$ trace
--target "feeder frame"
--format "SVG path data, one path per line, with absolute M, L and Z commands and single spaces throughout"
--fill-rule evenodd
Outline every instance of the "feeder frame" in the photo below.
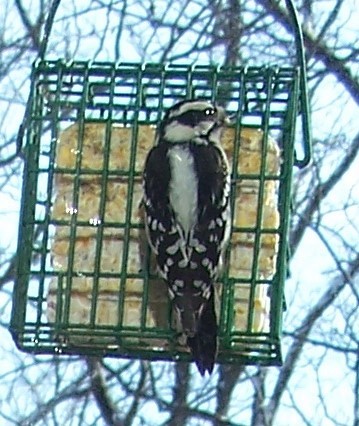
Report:
M 38 59 L 33 66 L 24 151 L 24 178 L 19 228 L 17 269 L 10 329 L 18 348 L 27 352 L 42 354 L 60 353 L 162 360 L 191 360 L 190 354 L 178 345 L 178 336 L 171 326 L 170 311 L 167 326 L 158 327 L 146 324 L 151 280 L 157 279 L 145 268 L 134 273 L 127 271 L 131 234 L 143 228 L 143 224 L 132 221 L 135 206 L 133 202 L 134 190 L 141 176 L 141 169 L 137 167 L 138 136 L 142 126 L 158 125 L 166 109 L 178 101 L 192 98 L 209 100 L 225 106 L 228 113 L 236 115 L 235 138 L 232 166 L 232 194 L 243 180 L 256 180 L 258 184 L 257 228 L 233 228 L 231 233 L 252 233 L 254 239 L 251 277 L 232 276 L 227 265 L 220 279 L 219 350 L 217 362 L 268 365 L 279 365 L 281 361 L 280 341 L 283 304 L 283 287 L 287 272 L 288 240 L 292 175 L 294 166 L 303 167 L 310 161 L 311 151 L 310 124 L 302 37 L 294 8 L 291 15 L 297 26 L 298 65 L 294 67 L 234 67 L 195 65 L 119 63 Z M 76 236 L 80 229 L 94 229 L 93 225 L 72 215 L 67 219 L 57 219 L 53 214 L 57 178 L 71 175 L 73 187 L 73 206 L 78 206 L 83 176 L 97 177 L 104 189 L 99 202 L 100 223 L 95 226 L 96 251 L 93 271 L 74 271 Z M 68 125 L 78 125 L 77 150 L 82 153 L 86 127 L 89 123 L 102 125 L 105 130 L 102 168 L 92 169 L 81 166 L 82 156 L 78 154 L 74 167 L 58 167 L 59 138 Z M 241 131 L 248 128 L 262 131 L 262 155 L 260 159 L 260 173 L 255 176 L 238 171 Z M 119 283 L 117 324 L 96 325 L 96 315 L 101 278 L 117 279 Z M 72 324 L 70 316 L 73 280 L 79 275 L 93 279 L 90 314 L 86 324 Z M 105 223 L 107 185 L 113 177 L 127 179 L 126 220 Z M 101 252 L 107 228 L 122 230 L 124 244 L 120 270 L 110 272 L 101 270 Z M 113 125 L 131 129 L 128 169 L 110 169 Z M 125 292 L 127 279 L 143 280 L 142 302 L 138 327 L 124 325 Z M 68 229 L 69 247 L 68 267 L 64 270 L 55 270 L 52 264 L 54 233 L 59 225 Z M 276 201 L 280 222 L 276 228 L 266 228 L 260 223 L 264 214 L 264 195 L 266 182 L 273 182 L 278 189 Z M 249 290 L 246 330 L 234 330 L 234 294 L 239 285 L 247 285 Z M 273 272 L 269 278 L 260 273 L 261 238 L 273 234 L 278 241 Z M 268 317 L 269 327 L 265 330 L 254 330 L 256 289 L 266 285 L 270 302 Z M 280 150 L 280 173 L 274 174 L 266 171 L 266 163 L 272 138 L 278 143 Z M 50 322 L 46 316 L 48 287 L 51 279 L 57 280 L 57 304 L 55 321 Z M 302 142 L 295 145 L 297 120 L 300 113 L 302 124 Z M 158 341 L 167 343 L 161 347 L 155 347 Z M 233 246 L 229 243 L 227 260 Z M 232 206 L 235 211 L 235 198 L 233 194 Z

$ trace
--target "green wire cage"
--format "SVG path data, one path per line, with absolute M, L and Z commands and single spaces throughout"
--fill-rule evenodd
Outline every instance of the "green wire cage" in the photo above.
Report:
M 303 167 L 310 159 L 310 141 L 304 63 L 294 67 L 227 67 L 121 63 L 75 62 L 38 60 L 34 63 L 26 133 L 24 178 L 19 233 L 17 275 L 10 328 L 17 346 L 23 351 L 40 354 L 78 354 L 160 360 L 190 360 L 191 356 L 174 327 L 165 284 L 157 277 L 144 236 L 141 206 L 141 177 L 145 156 L 154 141 L 155 129 L 165 110 L 180 100 L 191 98 L 215 101 L 236 117 L 235 125 L 224 133 L 223 144 L 232 165 L 232 192 L 233 228 L 224 269 L 217 285 L 217 308 L 219 327 L 219 345 L 218 362 L 233 362 L 247 364 L 278 365 L 281 361 L 280 341 L 284 283 L 287 271 L 287 242 L 293 165 Z M 295 147 L 296 124 L 302 114 L 303 142 Z

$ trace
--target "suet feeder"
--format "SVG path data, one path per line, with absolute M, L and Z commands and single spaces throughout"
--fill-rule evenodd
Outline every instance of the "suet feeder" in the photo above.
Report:
M 234 127 L 226 130 L 222 141 L 232 166 L 232 192 L 233 228 L 224 269 L 217 285 L 217 310 L 219 326 L 219 345 L 218 362 L 270 365 L 278 365 L 281 361 L 280 341 L 284 283 L 287 271 L 287 243 L 293 167 L 306 165 L 310 157 L 310 137 L 304 61 L 293 67 L 220 67 L 196 65 L 113 63 L 37 60 L 33 66 L 31 91 L 24 148 L 25 162 L 19 233 L 17 275 L 14 291 L 11 330 L 17 345 L 23 351 L 40 354 L 76 354 L 160 360 L 190 360 L 190 355 L 174 328 L 165 284 L 156 276 L 143 234 L 143 223 L 140 202 L 142 193 L 141 174 L 145 156 L 154 142 L 155 128 L 163 116 L 164 110 L 183 99 L 194 98 L 215 101 L 236 118 Z M 297 118 L 301 114 L 303 143 L 295 143 Z

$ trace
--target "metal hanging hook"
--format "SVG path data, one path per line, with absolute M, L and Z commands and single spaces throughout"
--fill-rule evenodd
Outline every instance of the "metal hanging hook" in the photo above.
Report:
M 301 114 L 303 141 L 302 140 L 303 150 L 303 157 L 299 159 L 295 153 L 294 163 L 297 167 L 302 168 L 309 164 L 311 158 L 312 150 L 311 116 L 308 95 L 306 64 L 303 35 L 297 12 L 292 0 L 285 0 L 286 6 L 288 10 L 294 29 L 297 63 L 300 68 L 300 96 Z

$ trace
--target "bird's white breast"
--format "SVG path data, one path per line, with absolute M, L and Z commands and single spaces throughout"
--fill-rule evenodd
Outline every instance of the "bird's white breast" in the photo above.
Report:
M 189 148 L 182 145 L 177 145 L 172 147 L 171 147 L 168 153 L 171 170 L 171 182 L 169 188 L 169 197 L 171 205 L 176 215 L 177 220 L 181 225 L 187 237 L 190 230 L 195 224 L 197 220 L 198 186 L 198 181 L 195 170 L 194 158 Z

